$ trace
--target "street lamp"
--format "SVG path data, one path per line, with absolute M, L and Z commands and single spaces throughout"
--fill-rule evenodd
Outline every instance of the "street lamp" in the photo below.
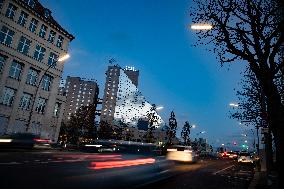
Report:
M 53 61 L 44 72 L 41 77 L 37 85 L 36 86 L 36 90 L 34 95 L 33 96 L 31 104 L 31 111 L 30 109 L 28 120 L 26 126 L 26 131 L 27 133 L 29 129 L 31 124 L 31 119 L 33 112 L 34 105 L 38 91 L 39 89 L 44 76 L 51 67 L 55 66 L 57 62 L 62 62 L 68 59 L 70 56 L 69 54 L 65 54 L 56 61 Z
M 165 107 L 161 106 L 159 106 L 155 109 L 158 111 L 163 109 Z
M 237 107 L 240 106 L 236 103 L 230 103 L 229 106 L 233 107 Z
M 197 24 L 192 24 L 191 27 L 192 30 L 210 30 L 214 27 L 210 24 L 205 24 L 195 23 Z

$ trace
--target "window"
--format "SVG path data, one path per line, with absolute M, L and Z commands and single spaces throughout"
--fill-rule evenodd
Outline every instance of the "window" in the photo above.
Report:
M 11 45 L 13 39 L 14 33 L 15 32 L 9 29 L 5 26 L 3 26 L 0 33 L 0 42 L 5 44 L 7 45 Z
M 22 11 L 19 18 L 18 23 L 19 25 L 24 26 L 25 26 L 27 20 L 28 14 L 23 11 Z
M 46 91 L 49 91 L 50 89 L 51 83 L 53 78 L 51 77 L 53 76 L 45 75 L 43 76 L 42 85 L 42 89 Z
M 31 40 L 29 40 L 26 38 L 22 36 L 20 39 L 20 42 L 19 42 L 17 50 L 22 53 L 26 55 L 28 54 L 29 49 L 31 42 Z
M 48 61 L 48 65 L 54 65 L 52 66 L 53 68 L 56 67 L 56 63 L 58 58 L 58 55 L 54 54 L 56 53 L 50 52 L 49 58 Z
M 19 106 L 19 107 L 24 110 L 28 110 L 32 99 L 32 95 L 27 93 L 23 93 L 23 97 L 22 95 L 21 100 Z
M 39 73 L 38 71 L 32 68 L 30 68 L 28 72 L 27 80 L 26 83 L 32 85 L 36 85 L 37 80 Z
M 44 9 L 44 14 L 45 18 L 49 18 L 51 13 L 52 12 L 48 9 Z
M 0 104 L 2 104 L 7 106 L 11 106 L 12 105 L 16 90 L 12 89 L 13 88 L 4 87 L 4 90 L 1 97 L 0 98 Z
M 45 53 L 46 49 L 39 45 L 37 45 L 36 48 L 34 55 L 34 58 L 39 61 L 42 61 Z
M 64 38 L 63 37 L 59 35 L 58 38 L 56 46 L 60 48 L 62 47 L 62 45 Z
M 49 34 L 48 41 L 48 42 L 53 43 L 54 41 L 54 37 L 55 39 L 56 31 L 55 33 L 52 29 Z
M 1 9 L 3 5 L 3 1 L 5 0 L 0 0 L 0 9 Z
M 3 69 L 6 59 L 7 58 L 1 55 L 0 56 L 0 73 L 2 73 Z
M 53 116 L 58 117 L 59 117 L 60 110 L 61 104 L 61 103 L 56 102 L 55 105 L 54 109 Z
M 5 16 L 9 18 L 13 19 L 15 15 L 15 12 L 17 8 L 16 6 L 10 3 L 9 4 L 9 5 L 6 12 Z
M 10 66 L 9 76 L 12 78 L 18 79 L 19 81 L 20 77 L 23 67 L 23 65 L 15 61 L 13 61 L 11 67 Z
M 45 109 L 46 103 L 47 100 L 43 98 L 39 97 L 37 101 L 36 107 L 35 111 L 39 113 L 42 113 L 43 114 Z
M 33 18 L 32 18 L 29 28 L 29 29 L 31 32 L 35 32 L 37 27 L 38 21 L 39 20 L 37 20 Z
M 47 29 L 47 25 L 46 27 L 43 23 L 40 29 L 39 35 L 40 37 L 45 38 L 46 31 Z
M 34 8 L 35 4 L 35 1 L 33 0 L 24 0 L 30 7 Z

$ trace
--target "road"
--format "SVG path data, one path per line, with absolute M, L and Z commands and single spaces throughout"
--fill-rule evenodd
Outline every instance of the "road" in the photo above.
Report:
M 0 152 L 0 168 L 1 188 L 5 189 L 22 188 L 50 189 L 51 188 L 95 188 L 100 189 L 109 188 L 162 188 L 160 189 L 175 188 L 247 188 L 250 181 L 253 175 L 253 168 L 250 166 L 240 165 L 231 160 L 202 160 L 195 164 L 178 164 L 165 160 L 164 157 L 154 157 L 138 155 L 114 154 L 108 153 L 104 154 L 75 152 L 67 152 L 44 150 L 46 151 L 30 151 Z

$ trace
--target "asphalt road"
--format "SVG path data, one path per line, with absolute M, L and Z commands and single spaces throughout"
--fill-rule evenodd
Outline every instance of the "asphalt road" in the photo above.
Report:
M 156 157 L 137 155 L 113 154 L 108 153 L 104 154 L 91 153 L 71 152 L 47 151 L 34 151 L 0 152 L 0 169 L 1 189 L 26 188 L 32 189 L 69 188 L 78 188 L 82 189 L 89 188 L 103 189 L 120 188 L 195 188 L 247 188 L 250 181 L 253 175 L 253 168 L 249 166 L 240 165 L 231 160 L 204 160 L 194 164 L 178 164 L 166 160 L 162 157 Z
M 224 189 L 244 189 L 248 188 L 254 174 L 254 170 L 252 165 L 248 165 L 240 164 L 235 161 L 227 159 L 220 159 L 216 160 L 205 160 L 204 163 L 200 162 L 201 166 L 195 169 L 194 166 L 188 166 L 184 165 L 176 166 L 176 169 L 180 169 L 183 171 L 171 178 L 140 187 L 139 189 L 149 188 L 162 189 Z

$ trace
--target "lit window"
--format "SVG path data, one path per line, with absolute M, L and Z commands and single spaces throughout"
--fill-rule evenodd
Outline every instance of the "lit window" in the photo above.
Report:
M 55 105 L 54 109 L 53 116 L 58 117 L 59 117 L 60 110 L 61 104 L 61 103 L 56 102 Z
M 27 20 L 28 14 L 23 11 L 22 11 L 18 21 L 17 23 L 22 26 L 25 26 Z
M 39 35 L 41 38 L 45 38 L 47 27 L 47 25 L 46 27 L 43 23 L 40 29 Z
M 39 20 L 37 20 L 33 18 L 32 18 L 29 28 L 29 29 L 31 32 L 35 32 L 37 27 L 38 21 Z
M 20 39 L 20 42 L 19 42 L 17 50 L 22 53 L 26 55 L 27 55 L 30 47 L 31 41 L 32 40 L 29 40 L 26 38 L 22 36 Z
M 6 58 L 4 56 L 0 55 L 0 72 L 1 74 L 6 60 Z
M 23 65 L 15 61 L 13 61 L 11 67 L 10 66 L 9 76 L 12 78 L 18 79 L 19 81 L 20 77 L 23 67 Z
M 42 114 L 44 113 L 47 100 L 43 98 L 39 97 L 37 101 L 36 107 L 35 111 L 39 113 L 43 113 Z
M 5 15 L 7 17 L 13 19 L 15 15 L 15 12 L 17 8 L 16 6 L 10 3 L 9 4 L 9 5 Z
M 31 102 L 32 96 L 32 95 L 27 93 L 23 93 L 23 97 L 22 95 L 19 107 L 24 110 L 28 110 Z
M 46 91 L 49 91 L 50 89 L 50 88 L 52 81 L 53 77 L 48 75 L 44 75 L 43 77 L 42 84 L 42 89 Z
M 56 67 L 56 63 L 58 59 L 58 55 L 54 54 L 56 53 L 50 52 L 50 54 L 48 60 L 48 65 L 54 65 L 52 66 L 53 68 Z
M 28 72 L 27 80 L 26 83 L 32 85 L 36 85 L 37 80 L 39 72 L 36 70 L 32 68 L 30 68 Z
M 11 106 L 13 102 L 14 97 L 16 92 L 17 91 L 11 88 L 5 87 L 4 86 L 4 90 L 1 97 L 0 98 L 0 104 L 6 105 L 7 106 Z
M 3 26 L 0 33 L 0 42 L 6 44 L 4 45 L 9 45 L 7 46 L 11 45 L 13 38 L 15 32 L 9 29 L 5 26 Z
M 39 45 L 37 45 L 36 48 L 34 55 L 34 58 L 39 61 L 42 61 L 45 54 L 46 49 L 43 47 Z
M 60 35 L 59 34 L 57 41 L 56 46 L 60 48 L 62 47 L 63 42 L 64 38 Z
M 49 34 L 48 41 L 48 42 L 53 43 L 55 38 L 56 32 L 55 33 L 52 29 Z

